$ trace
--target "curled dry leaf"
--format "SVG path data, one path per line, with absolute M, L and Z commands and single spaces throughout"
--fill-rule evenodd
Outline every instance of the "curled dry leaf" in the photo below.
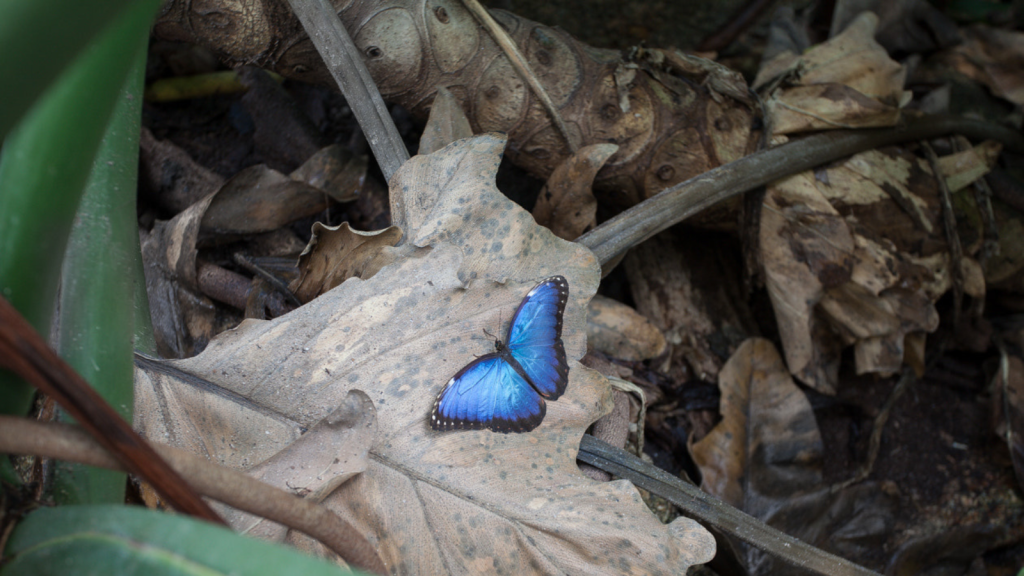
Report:
M 288 288 L 303 302 L 307 302 L 335 287 L 350 277 L 369 278 L 395 258 L 387 248 L 393 247 L 402 238 L 402 230 L 393 226 L 380 231 L 364 232 L 352 229 L 347 222 L 335 227 L 326 226 L 318 222 L 313 224 L 311 240 L 301 255 L 299 261 L 300 276 Z
M 924 342 L 923 336 L 937 328 L 939 319 L 933 303 L 952 287 L 951 263 L 941 222 L 937 186 L 929 164 L 902 149 L 881 149 L 858 154 L 840 164 L 787 178 L 769 186 L 764 202 L 760 230 L 760 246 L 766 284 L 774 308 L 787 361 L 792 374 L 821 393 L 835 394 L 840 353 L 843 346 L 855 346 L 856 372 L 888 375 L 898 371 L 906 359 L 916 358 Z M 961 188 L 988 170 L 996 159 L 998 147 L 985 142 L 970 150 L 943 158 L 939 165 L 945 179 Z M 986 293 L 982 268 L 972 257 L 960 261 L 965 293 L 979 299 Z
M 639 361 L 656 357 L 663 353 L 666 347 L 666 341 L 660 330 L 632 308 L 613 299 L 597 295 L 588 303 L 587 332 L 588 346 L 611 357 L 631 361 Z
M 905 71 L 902 65 L 890 59 L 884 48 L 873 39 L 878 18 L 868 11 L 855 19 L 841 34 L 811 49 L 799 58 L 780 54 L 761 71 L 753 86 L 762 87 L 780 73 L 787 74 L 786 79 L 766 97 L 766 109 L 774 134 L 788 134 L 813 130 L 891 126 L 898 120 L 901 106 L 908 101 L 909 94 L 903 91 Z
M 196 262 L 196 247 L 203 215 L 216 193 L 213 193 L 181 212 L 170 221 L 157 221 L 149 233 L 142 232 L 141 245 L 151 317 L 158 350 L 161 356 L 175 358 L 190 356 L 203 349 L 214 333 L 215 310 L 212 302 L 199 292 Z
M 222 334 L 198 357 L 174 362 L 173 366 L 211 381 L 255 407 L 271 422 L 274 414 L 309 428 L 326 416 L 353 389 L 365 390 L 377 408 L 379 428 L 366 471 L 341 486 L 329 500 L 333 508 L 373 542 L 390 570 L 402 574 L 506 572 L 656 573 L 685 571 L 689 565 L 709 560 L 715 551 L 712 537 L 696 523 L 683 517 L 664 527 L 644 506 L 636 489 L 625 481 L 597 483 L 580 474 L 575 459 L 582 433 L 611 406 L 608 382 L 575 361 L 585 352 L 585 309 L 599 281 L 599 266 L 589 251 L 555 237 L 494 188 L 494 177 L 505 142 L 500 136 L 484 135 L 457 142 L 432 155 L 412 157 L 392 179 L 392 213 L 406 234 L 395 261 L 368 279 L 351 279 L 291 313 L 271 321 L 246 321 L 233 331 Z M 547 405 L 547 417 L 533 433 L 507 435 L 486 431 L 438 433 L 429 428 L 429 412 L 446 380 L 477 355 L 492 351 L 494 344 L 481 336 L 484 328 L 496 332 L 536 281 L 559 273 L 570 283 L 562 336 L 571 367 L 566 395 Z M 138 427 L 160 433 L 162 413 L 153 409 L 137 411 Z M 164 380 L 158 387 L 168 402 L 176 401 L 179 385 Z M 229 429 L 214 444 L 236 444 L 226 414 L 221 416 Z M 210 443 L 170 437 L 165 437 L 204 448 Z M 185 424 L 170 424 L 178 435 L 188 431 Z M 140 377 L 137 386 L 153 386 L 152 381 Z
M 339 145 L 332 145 L 319 150 L 289 176 L 283 174 L 264 165 L 257 165 L 242 170 L 221 187 L 203 217 L 202 226 L 204 233 L 228 234 L 250 234 L 275 230 L 287 224 L 323 211 L 328 205 L 328 197 L 340 202 L 357 199 L 366 176 L 367 160 L 365 156 L 354 156 Z
M 533 211 L 537 223 L 550 229 L 559 237 L 568 240 L 574 240 L 592 227 L 596 225 L 597 203 L 592 191 L 594 179 L 607 160 L 619 149 L 616 144 L 596 144 L 581 148 L 556 168 L 548 179 L 540 193 Z
M 425 155 L 436 151 L 459 139 L 472 136 L 473 132 L 468 119 L 459 101 L 447 88 L 439 86 L 430 109 L 429 117 L 420 138 L 418 154 Z

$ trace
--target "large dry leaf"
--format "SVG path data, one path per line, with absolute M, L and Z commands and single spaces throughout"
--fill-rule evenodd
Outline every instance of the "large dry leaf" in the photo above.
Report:
M 588 425 L 610 409 L 610 390 L 604 378 L 574 361 L 585 353 L 585 309 L 598 284 L 599 266 L 587 250 L 556 238 L 494 188 L 494 177 L 505 141 L 501 136 L 485 135 L 457 142 L 432 155 L 414 157 L 392 178 L 392 214 L 405 233 L 400 256 L 369 279 L 352 278 L 286 316 L 270 321 L 249 321 L 215 339 L 200 356 L 172 364 L 242 397 L 249 408 L 238 414 L 206 408 L 201 416 L 223 424 L 215 437 L 184 438 L 202 425 L 187 413 L 165 422 L 163 410 L 194 387 L 163 374 L 138 374 L 139 396 L 162 397 L 164 401 L 137 407 L 137 423 L 147 436 L 230 455 L 228 446 L 265 452 L 264 446 L 243 444 L 258 436 L 254 422 L 279 422 L 275 449 L 299 429 L 313 426 L 337 406 L 351 389 L 364 390 L 375 403 L 380 425 L 366 472 L 349 481 L 324 501 L 365 534 L 394 573 L 683 573 L 691 564 L 708 561 L 715 551 L 712 537 L 694 521 L 682 517 L 665 527 L 645 508 L 635 487 L 624 481 L 598 483 L 580 475 L 575 459 L 581 436 Z M 506 435 L 485 431 L 439 433 L 429 429 L 429 414 L 437 393 L 457 370 L 494 346 L 481 332 L 497 330 L 537 281 L 558 273 L 569 281 L 570 297 L 564 317 L 563 339 L 570 362 L 570 381 L 564 397 L 548 404 L 546 420 L 532 433 Z M 233 433 L 236 425 L 246 437 L 236 443 Z
M 860 153 L 836 165 L 796 175 L 770 185 L 764 199 L 759 239 L 766 283 L 773 305 L 790 373 L 826 395 L 835 393 L 841 347 L 854 346 L 857 372 L 889 375 L 898 371 L 906 359 L 916 358 L 926 335 L 937 328 L 939 319 L 933 303 L 952 287 L 952 267 L 941 222 L 937 183 L 928 163 L 904 150 L 894 148 Z M 941 159 L 938 167 L 946 181 L 961 189 L 992 167 L 1000 147 L 987 142 Z M 979 299 L 986 293 L 982 269 L 975 259 L 965 257 L 960 263 L 965 293 Z
M 793 381 L 773 344 L 765 339 L 756 338 L 745 341 L 724 366 L 719 376 L 722 420 L 707 436 L 691 445 L 691 453 L 703 476 L 702 489 L 779 529 L 821 548 L 853 558 L 874 560 L 870 555 L 892 527 L 893 498 L 881 493 L 876 485 L 864 484 L 833 494 L 824 484 L 821 469 L 823 445 L 810 402 Z M 808 572 L 778 563 L 761 551 L 747 547 L 746 562 L 750 574 L 803 575 Z

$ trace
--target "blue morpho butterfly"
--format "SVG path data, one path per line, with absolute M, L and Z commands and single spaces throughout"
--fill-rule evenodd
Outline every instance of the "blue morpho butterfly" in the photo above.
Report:
M 496 351 L 480 357 L 466 365 L 448 382 L 435 401 L 431 417 L 432 429 L 440 431 L 487 428 L 501 433 L 531 431 L 539 425 L 546 413 L 546 400 L 555 400 L 563 394 L 568 382 L 568 366 L 561 336 L 564 311 L 568 297 L 568 283 L 563 276 L 555 276 L 545 280 L 531 290 L 522 300 L 511 321 L 506 344 L 499 340 L 495 342 Z

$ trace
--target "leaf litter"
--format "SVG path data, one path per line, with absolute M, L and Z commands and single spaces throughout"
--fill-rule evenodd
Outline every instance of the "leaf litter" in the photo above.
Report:
M 164 412 L 176 404 L 207 403 L 190 383 L 164 374 L 138 373 L 137 424 L 148 437 L 207 453 L 237 466 L 265 459 L 330 413 L 352 389 L 364 390 L 374 402 L 380 420 L 366 471 L 344 484 L 324 501 L 371 539 L 387 565 L 402 573 L 465 573 L 501 571 L 635 573 L 679 572 L 711 558 L 715 547 L 711 536 L 691 519 L 679 518 L 665 527 L 647 510 L 635 488 L 625 481 L 598 483 L 580 474 L 575 458 L 581 435 L 594 420 L 611 409 L 610 390 L 602 377 L 572 360 L 568 390 L 562 398 L 549 404 L 546 419 L 534 433 L 502 435 L 487 431 L 436 434 L 429 430 L 428 413 L 441 386 L 464 364 L 493 347 L 482 331 L 498 332 L 526 291 L 542 278 L 561 273 L 570 283 L 563 336 L 569 358 L 581 358 L 585 348 L 586 306 L 596 288 L 600 269 L 587 250 L 557 238 L 533 222 L 531 216 L 500 195 L 492 182 L 505 140 L 492 134 L 458 142 L 433 155 L 415 157 L 392 179 L 392 214 L 405 233 L 396 260 L 369 278 L 351 278 L 288 315 L 269 321 L 248 320 L 213 339 L 199 356 L 169 363 L 173 368 L 215 384 L 217 402 L 235 394 L 244 399 L 236 413 L 218 410 L 182 411 L 167 419 Z M 220 419 L 220 435 L 194 438 L 203 425 L 196 418 Z M 258 455 L 234 456 L 227 446 L 250 446 L 259 438 Z

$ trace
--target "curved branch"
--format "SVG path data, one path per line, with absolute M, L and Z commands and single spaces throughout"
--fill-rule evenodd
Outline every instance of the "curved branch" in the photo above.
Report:
M 1017 151 L 1024 151 L 1024 136 L 1008 128 L 977 120 L 945 116 L 915 118 L 902 126 L 884 129 L 832 131 L 813 135 L 753 154 L 721 166 L 667 189 L 621 213 L 576 240 L 591 249 L 603 266 L 632 247 L 718 202 L 790 175 L 867 150 L 908 141 L 923 140 L 950 134 L 960 134 L 976 139 L 994 139 Z

